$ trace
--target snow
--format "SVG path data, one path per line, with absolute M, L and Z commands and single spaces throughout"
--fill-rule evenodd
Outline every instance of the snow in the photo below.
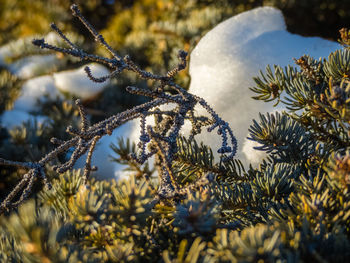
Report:
M 17 126 L 19 126 L 23 123 L 29 121 L 38 121 L 39 123 L 43 123 L 47 118 L 43 116 L 34 116 L 24 111 L 20 110 L 8 110 L 10 111 L 5 111 L 0 117 L 1 124 L 2 126 L 8 128 L 6 129 L 11 129 Z
M 263 151 L 259 151 L 254 149 L 254 147 L 262 146 L 258 142 L 246 139 L 245 138 L 243 143 L 242 150 L 242 151 L 247 159 L 248 159 L 250 163 L 253 167 L 256 167 L 262 162 L 260 161 L 266 157 L 266 153 Z
M 42 96 L 47 95 L 49 98 L 54 99 L 57 97 L 62 96 L 55 87 L 54 83 L 54 79 L 49 75 L 45 75 L 28 80 L 23 84 L 20 97 L 15 101 L 14 105 L 14 109 L 21 110 L 29 112 L 38 110 L 37 105 L 38 100 L 42 100 L 46 99 Z
M 262 7 L 242 13 L 227 20 L 218 25 L 203 37 L 192 52 L 190 60 L 190 71 L 191 79 L 190 92 L 200 96 L 206 100 L 223 119 L 229 122 L 232 129 L 238 140 L 238 152 L 236 157 L 242 160 L 246 165 L 250 162 L 256 163 L 262 158 L 262 154 L 252 149 L 253 144 L 248 142 L 243 146 L 245 139 L 248 135 L 248 129 L 253 119 L 258 119 L 258 112 L 264 113 L 273 111 L 273 105 L 251 99 L 254 94 L 249 88 L 255 86 L 252 77 L 259 75 L 259 70 L 264 70 L 266 66 L 276 64 L 282 66 L 293 64 L 293 58 L 298 58 L 306 53 L 315 58 L 326 57 L 333 51 L 341 47 L 336 43 L 316 37 L 304 37 L 287 32 L 282 13 L 277 9 L 270 7 Z M 214 133 L 209 135 L 204 132 L 196 138 L 202 140 L 215 150 L 221 139 Z
M 117 144 L 117 137 L 129 137 L 133 141 L 137 141 L 138 136 L 135 131 L 131 134 L 130 132 L 136 130 L 135 127 L 139 126 L 137 120 L 134 120 L 123 125 L 114 130 L 111 135 L 107 135 L 101 138 L 97 144 L 96 148 L 92 156 L 91 164 L 98 167 L 97 174 L 99 179 L 109 179 L 113 178 L 118 179 L 123 179 L 128 176 L 129 173 L 123 170 L 128 167 L 111 161 L 111 157 L 118 157 L 116 153 L 111 149 L 110 144 Z M 83 168 L 84 166 L 87 155 L 86 154 L 79 158 L 74 167 L 75 168 Z
M 9 66 L 7 62 L 8 59 L 11 59 L 23 56 L 23 51 L 25 51 L 29 53 L 37 52 L 38 48 L 31 43 L 33 39 L 38 38 L 36 39 L 42 38 L 44 37 L 47 42 L 57 46 L 61 45 L 63 41 L 56 33 L 52 32 L 51 32 L 44 36 L 37 36 L 39 35 L 22 38 L 21 38 L 10 42 L 0 47 L 0 66 L 5 66 L 5 67 Z
M 58 65 L 62 63 L 60 59 L 55 55 L 34 55 L 28 56 L 17 60 L 8 66 L 11 73 L 17 76 L 21 79 L 27 79 L 44 73 L 49 72 L 57 68 Z
M 0 66 L 5 66 L 6 64 L 6 59 L 12 54 L 9 46 L 7 45 L 3 46 L 1 46 L 0 49 Z
M 55 85 L 60 91 L 71 94 L 79 98 L 84 99 L 92 99 L 104 89 L 108 85 L 109 81 L 101 83 L 97 83 L 90 80 L 84 70 L 85 66 L 90 67 L 93 77 L 100 77 L 108 75 L 110 73 L 108 69 L 101 65 L 94 63 L 86 65 L 74 70 L 63 71 L 53 74 Z
M 50 45 L 54 45 L 58 46 L 62 43 L 64 42 L 60 36 L 55 32 L 52 31 L 50 32 L 45 36 L 44 37 L 44 38 L 46 42 L 52 44 Z M 70 38 L 69 34 L 66 35 Z

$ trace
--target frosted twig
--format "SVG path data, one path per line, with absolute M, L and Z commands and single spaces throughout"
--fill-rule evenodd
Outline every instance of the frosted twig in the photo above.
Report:
M 0 165 L 7 165 L 21 167 L 29 170 L 22 179 L 0 205 L 0 213 L 16 207 L 30 195 L 34 183 L 39 177 L 49 188 L 50 186 L 45 174 L 45 165 L 54 160 L 58 155 L 63 154 L 74 148 L 69 160 L 62 164 L 54 166 L 54 170 L 61 173 L 71 169 L 76 162 L 83 154 L 87 153 L 83 177 L 84 184 L 86 183 L 91 171 L 98 169 L 91 166 L 92 155 L 98 141 L 105 135 L 111 135 L 116 128 L 133 119 L 140 118 L 141 132 L 138 146 L 141 150 L 140 156 L 130 156 L 136 161 L 142 164 L 152 156 L 156 154 L 160 183 L 157 200 L 185 195 L 190 190 L 203 185 L 210 181 L 202 178 L 186 188 L 180 189 L 172 169 L 172 164 L 177 152 L 177 145 L 176 140 L 186 119 L 192 123 L 191 138 L 200 132 L 202 127 L 212 125 L 207 129 L 211 131 L 217 128 L 222 140 L 222 144 L 218 151 L 223 156 L 223 160 L 231 158 L 236 154 L 237 143 L 232 131 L 227 122 L 223 121 L 209 105 L 201 98 L 190 93 L 173 81 L 175 75 L 186 67 L 186 60 L 187 54 L 184 50 L 179 52 L 179 64 L 165 75 L 159 75 L 143 70 L 133 62 L 129 56 L 122 57 L 118 55 L 104 39 L 90 24 L 82 15 L 77 5 L 72 5 L 71 9 L 73 13 L 85 26 L 93 36 L 95 40 L 108 50 L 112 58 L 103 57 L 87 53 L 73 44 L 55 24 L 50 25 L 67 44 L 69 48 L 57 47 L 46 43 L 44 39 L 33 40 L 33 44 L 41 48 L 52 50 L 77 57 L 84 61 L 96 62 L 108 66 L 113 72 L 105 77 L 96 78 L 88 67 L 84 68 L 88 77 L 95 82 L 105 82 L 109 77 L 114 77 L 125 70 L 136 73 L 140 78 L 156 81 L 155 88 L 145 89 L 130 86 L 126 90 L 130 93 L 149 97 L 153 100 L 110 117 L 100 122 L 90 126 L 82 103 L 78 99 L 76 103 L 81 117 L 81 129 L 75 129 L 71 126 L 67 127 L 67 132 L 73 136 L 70 140 L 62 141 L 53 137 L 51 142 L 58 146 L 37 162 L 19 162 L 11 161 L 0 158 Z M 209 116 L 195 116 L 194 111 L 196 105 L 203 107 L 207 112 Z M 156 120 L 156 125 L 146 127 L 146 116 L 154 116 Z M 177 104 L 173 110 L 160 110 L 159 106 L 169 104 Z M 176 92 L 174 94 L 166 93 L 163 87 L 168 87 Z M 18 201 L 13 200 L 19 195 Z

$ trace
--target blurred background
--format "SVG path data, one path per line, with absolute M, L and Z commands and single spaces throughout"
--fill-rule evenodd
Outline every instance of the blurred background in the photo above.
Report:
M 286 20 L 287 28 L 290 32 L 306 36 L 317 36 L 336 41 L 339 36 L 338 30 L 344 27 L 349 27 L 350 15 L 350 0 L 244 0 L 173 0 L 78 0 L 74 1 L 64 0 L 0 0 L 0 157 L 13 160 L 24 161 L 38 160 L 53 147 L 48 141 L 52 137 L 68 139 L 65 128 L 72 123 L 79 123 L 76 108 L 72 102 L 74 98 L 81 96 L 93 123 L 143 102 L 144 98 L 127 94 L 124 88 L 131 84 L 141 87 L 151 84 L 140 80 L 133 75 L 125 74 L 98 87 L 92 87 L 95 91 L 82 94 L 80 90 L 72 90 L 81 84 L 81 69 L 83 63 L 75 59 L 41 50 L 31 44 L 33 38 L 45 38 L 51 43 L 62 45 L 61 41 L 50 32 L 50 23 L 53 22 L 75 42 L 88 52 L 107 56 L 106 51 L 95 43 L 86 29 L 71 14 L 69 7 L 73 2 L 79 5 L 83 14 L 105 38 L 110 45 L 122 55 L 129 54 L 134 61 L 144 69 L 163 74 L 177 63 L 177 50 L 182 49 L 190 52 L 203 35 L 220 22 L 232 16 L 259 6 L 273 6 L 282 10 Z M 0 198 L 7 194 L 23 172 L 6 167 L 0 167 Z M 186 87 L 191 83 L 187 70 L 177 76 L 177 82 Z M 108 73 L 108 69 L 100 68 L 96 71 Z M 67 157 L 61 156 L 59 162 Z M 57 88 L 61 93 L 54 93 Z

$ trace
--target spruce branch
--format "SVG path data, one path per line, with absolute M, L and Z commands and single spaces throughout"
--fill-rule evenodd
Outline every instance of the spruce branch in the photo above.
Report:
M 295 61 L 300 69 L 289 66 L 284 68 L 277 66 L 272 67 L 268 66 L 265 73 L 260 72 L 261 76 L 254 78 L 256 87 L 250 89 L 258 95 L 253 98 L 260 100 L 280 102 L 286 105 L 288 111 L 287 115 L 303 126 L 305 130 L 311 131 L 312 137 L 316 140 L 326 145 L 335 145 L 337 149 L 345 149 L 349 147 L 350 139 L 348 132 L 349 128 L 350 112 L 350 84 L 349 80 L 350 64 L 350 50 L 345 48 L 331 53 L 327 59 L 321 59 L 317 60 L 307 56 L 303 56 Z
M 160 185 L 156 199 L 171 198 L 177 196 L 184 196 L 188 192 L 180 188 L 175 181 L 172 165 L 177 148 L 176 140 L 179 135 L 180 130 L 186 119 L 192 123 L 192 135 L 197 134 L 201 127 L 212 125 L 208 128 L 209 132 L 217 129 L 223 141 L 218 151 L 222 156 L 222 160 L 227 161 L 232 159 L 237 149 L 237 142 L 228 123 L 221 119 L 217 113 L 209 106 L 205 100 L 188 92 L 173 81 L 175 75 L 186 67 L 186 60 L 187 54 L 184 50 L 179 52 L 179 64 L 173 69 L 168 71 L 166 75 L 158 75 L 144 70 L 135 64 L 129 56 L 121 57 L 104 39 L 84 17 L 81 13 L 77 5 L 73 4 L 71 8 L 73 15 L 79 19 L 98 43 L 108 50 L 112 57 L 110 58 L 89 54 L 72 43 L 68 38 L 55 24 L 51 24 L 51 28 L 68 44 L 69 48 L 63 48 L 48 44 L 44 39 L 34 39 L 33 44 L 43 49 L 51 50 L 76 57 L 83 61 L 97 62 L 112 69 L 112 73 L 107 76 L 96 78 L 88 67 L 84 68 L 88 77 L 95 82 L 102 82 L 125 71 L 133 72 L 143 79 L 156 81 L 156 89 L 143 89 L 135 87 L 128 87 L 127 91 L 134 94 L 150 97 L 152 100 L 143 104 L 110 117 L 93 125 L 89 125 L 85 111 L 80 101 L 76 101 L 82 124 L 80 129 L 73 129 L 72 126 L 67 127 L 67 132 L 74 137 L 64 142 L 54 138 L 52 142 L 57 143 L 59 146 L 43 157 L 40 161 L 31 163 L 23 163 L 13 162 L 1 159 L 0 164 L 21 167 L 30 169 L 21 181 L 2 203 L 0 213 L 19 204 L 30 195 L 33 182 L 39 178 L 49 187 L 48 180 L 45 175 L 45 165 L 55 159 L 58 155 L 67 153 L 69 149 L 74 148 L 69 160 L 62 164 L 55 165 L 54 170 L 60 174 L 71 170 L 78 159 L 87 152 L 86 164 L 83 175 L 83 180 L 85 184 L 91 171 L 97 169 L 91 166 L 91 158 L 97 142 L 105 135 L 111 135 L 116 128 L 131 120 L 140 118 L 141 122 L 141 131 L 139 147 L 141 148 L 141 155 L 132 157 L 141 164 L 157 153 L 158 158 Z M 145 116 L 153 116 L 161 121 L 155 126 L 146 126 Z M 195 116 L 194 109 L 198 104 L 206 110 L 209 116 Z M 176 107 L 171 111 L 161 111 L 158 106 L 174 103 Z M 208 181 L 200 179 L 187 188 L 191 189 Z M 165 93 L 164 86 L 172 89 L 175 94 Z M 20 198 L 16 203 L 12 201 L 21 191 Z M 27 188 L 23 189 L 26 184 Z
M 254 120 L 254 124 L 249 127 L 250 137 L 247 138 L 258 142 L 262 145 L 254 148 L 271 154 L 273 159 L 279 162 L 289 162 L 293 163 L 298 162 L 304 162 L 314 153 L 314 149 L 316 145 L 316 141 L 312 137 L 300 124 L 289 117 L 276 112 L 275 114 L 260 115 L 260 123 Z

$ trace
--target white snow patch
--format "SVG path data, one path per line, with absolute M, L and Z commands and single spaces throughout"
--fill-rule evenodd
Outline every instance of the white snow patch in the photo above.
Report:
M 101 138 L 97 144 L 92 156 L 91 164 L 98 167 L 97 173 L 99 179 L 109 179 L 113 178 L 118 180 L 127 177 L 131 173 L 123 170 L 128 167 L 111 161 L 111 156 L 118 157 L 116 153 L 112 150 L 110 146 L 112 143 L 117 145 L 117 138 L 120 137 L 126 138 L 130 138 L 130 140 L 135 142 L 138 141 L 138 135 L 135 131 L 138 124 L 139 124 L 138 120 L 134 120 L 129 122 L 114 130 L 110 136 L 107 135 Z M 79 158 L 74 167 L 77 168 L 83 168 L 85 163 L 86 158 L 86 154 Z
M 250 162 L 256 162 L 257 158 L 249 148 L 249 143 L 244 149 L 248 156 L 243 155 L 243 141 L 248 135 L 248 129 L 254 119 L 258 119 L 258 112 L 270 112 L 274 109 L 271 104 L 251 99 L 254 94 L 249 88 L 255 86 L 252 77 L 259 75 L 259 70 L 263 70 L 268 65 L 278 64 L 282 67 L 293 63 L 293 59 L 306 54 L 316 58 L 323 57 L 328 57 L 329 53 L 341 47 L 336 43 L 315 37 L 304 37 L 286 32 L 282 14 L 279 10 L 269 7 L 261 7 L 235 16 L 221 23 L 205 35 L 196 46 L 191 55 L 190 66 L 191 83 L 190 88 L 191 92 L 205 99 L 223 119 L 229 122 L 238 141 L 238 152 L 236 157 L 242 160 L 246 164 Z M 215 132 L 209 135 L 205 132 L 197 137 L 211 146 L 215 152 L 220 142 L 220 138 Z
M 94 97 L 104 89 L 109 82 L 108 80 L 102 83 L 98 83 L 94 82 L 88 78 L 86 73 L 84 70 L 85 66 L 89 66 L 94 77 L 100 77 L 108 75 L 110 73 L 108 69 L 100 64 L 92 63 L 81 67 L 75 70 L 64 71 L 53 74 L 55 85 L 59 90 L 73 95 L 78 97 L 82 99 L 90 99 Z
M 254 147 L 257 147 L 262 146 L 262 145 L 255 141 L 250 140 L 246 138 L 244 138 L 244 140 L 242 150 L 245 156 L 250 162 L 253 167 L 257 167 L 261 162 L 263 159 L 267 157 L 267 156 L 266 152 L 258 150 L 255 150 Z
M 38 50 L 38 48 L 31 44 L 32 40 L 36 38 L 42 38 L 43 36 L 34 35 L 32 36 L 11 41 L 8 43 L 0 47 L 0 65 L 3 66 L 8 66 L 7 59 L 11 59 L 11 58 L 23 56 L 23 50 L 34 50 L 32 51 Z M 51 32 L 44 36 L 44 37 L 47 42 L 53 45 L 59 46 L 63 41 L 55 32 Z
M 23 84 L 20 97 L 15 101 L 14 105 L 14 109 L 19 110 L 27 111 L 28 112 L 37 110 L 37 105 L 38 100 L 45 100 L 44 94 L 48 96 L 48 98 L 54 99 L 58 96 L 62 96 L 55 87 L 54 80 L 51 76 L 47 75 L 28 80 Z
M 24 111 L 20 110 L 9 110 L 11 111 L 6 111 L 0 116 L 1 124 L 4 128 L 11 129 L 17 126 L 19 126 L 23 123 L 29 121 L 36 121 L 40 123 L 42 123 L 49 118 L 47 118 L 43 116 L 34 116 Z
M 57 68 L 57 67 L 61 62 L 60 58 L 59 60 L 56 55 L 31 55 L 33 56 L 28 56 L 18 60 L 9 65 L 9 69 L 11 73 L 17 76 L 21 79 L 27 79 L 53 70 Z
M 51 44 L 52 45 L 58 45 L 62 43 L 63 41 L 61 37 L 55 32 L 52 31 L 48 33 L 44 38 L 46 42 Z

